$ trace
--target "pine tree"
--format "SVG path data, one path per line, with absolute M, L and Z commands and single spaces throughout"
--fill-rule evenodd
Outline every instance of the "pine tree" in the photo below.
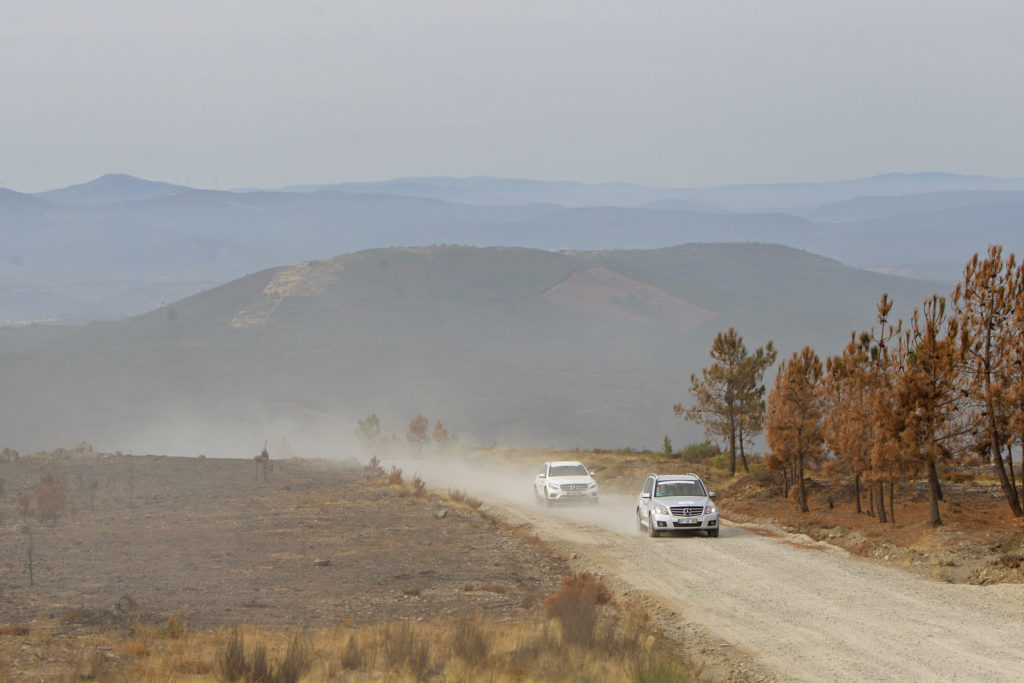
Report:
M 690 378 L 690 391 L 696 402 L 686 409 L 681 402 L 674 406 L 675 414 L 702 424 L 709 439 L 728 442 L 730 457 L 730 474 L 735 476 L 737 460 L 737 446 L 745 438 L 760 431 L 764 412 L 762 379 L 765 371 L 775 361 L 776 353 L 771 341 L 764 347 L 759 348 L 750 356 L 740 335 L 731 327 L 726 333 L 717 333 L 710 352 L 713 363 L 701 371 L 701 375 L 692 374 Z M 750 471 L 744 455 L 743 462 L 745 470 Z
M 805 486 L 805 467 L 820 461 L 824 453 L 824 437 L 822 427 L 821 392 L 820 388 L 823 372 L 821 361 L 811 348 L 806 347 L 781 365 L 773 388 L 768 398 L 766 420 L 766 435 L 774 457 L 792 467 L 801 510 L 805 512 L 809 511 Z
M 1016 517 L 1024 516 L 1019 494 L 1009 478 L 1003 456 L 1003 448 L 1009 449 L 1010 402 L 1014 394 L 1014 370 L 1008 366 L 1010 355 L 1004 352 L 1000 342 L 1020 336 L 1020 327 L 1015 324 L 1014 313 L 1020 308 L 1021 284 L 1012 255 L 1004 261 L 1001 246 L 990 246 L 987 259 L 980 259 L 976 253 L 965 267 L 964 280 L 958 284 L 953 295 L 954 310 L 959 320 L 960 336 L 960 368 L 965 380 L 967 395 L 975 405 L 973 413 L 976 417 L 976 449 L 990 459 L 1009 506 Z

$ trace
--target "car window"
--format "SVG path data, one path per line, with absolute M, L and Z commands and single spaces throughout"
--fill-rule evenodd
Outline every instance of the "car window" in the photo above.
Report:
M 702 497 L 706 496 L 706 492 L 700 481 L 663 481 L 658 483 L 653 497 L 670 497 L 683 496 Z
M 654 479 L 649 478 L 646 481 L 644 486 L 642 490 L 642 493 L 650 495 L 653 487 Z
M 585 476 L 589 474 L 583 465 L 562 465 L 560 466 L 554 466 L 550 467 L 548 475 L 553 477 L 562 476 L 576 476 L 578 475 Z

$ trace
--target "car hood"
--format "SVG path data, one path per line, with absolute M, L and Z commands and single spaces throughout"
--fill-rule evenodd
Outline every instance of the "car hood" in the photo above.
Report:
M 705 496 L 670 496 L 668 497 L 661 497 L 653 498 L 652 501 L 655 504 L 660 504 L 668 506 L 704 506 L 711 500 Z
M 547 477 L 547 481 L 559 484 L 588 484 L 594 482 L 591 477 L 576 475 L 571 476 L 555 476 Z

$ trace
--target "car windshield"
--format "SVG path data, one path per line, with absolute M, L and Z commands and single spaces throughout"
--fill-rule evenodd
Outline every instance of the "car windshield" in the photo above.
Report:
M 679 497 L 683 496 L 700 497 L 704 497 L 706 494 L 704 487 L 699 481 L 667 481 L 658 483 L 654 495 L 656 497 Z
M 553 477 L 566 476 L 587 476 L 588 473 L 584 466 L 580 464 L 574 465 L 567 465 L 551 466 L 549 470 L 549 476 Z

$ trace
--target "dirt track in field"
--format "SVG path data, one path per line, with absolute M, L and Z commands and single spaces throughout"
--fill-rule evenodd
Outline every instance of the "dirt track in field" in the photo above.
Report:
M 907 680 L 958 680 L 1019 681 L 1024 673 L 1024 584 L 981 586 L 947 584 L 857 558 L 844 551 L 803 537 L 759 527 L 730 524 L 727 519 L 717 540 L 697 534 L 652 538 L 637 533 L 633 524 L 634 497 L 602 495 L 601 505 L 547 509 L 532 500 L 532 469 L 482 471 L 478 463 L 472 468 L 453 463 L 439 467 L 423 461 L 404 464 L 420 471 L 429 484 L 461 487 L 486 499 L 491 511 L 515 523 L 529 523 L 541 538 L 574 552 L 580 565 L 600 571 L 621 586 L 643 593 L 666 610 L 668 625 L 735 652 L 742 661 L 752 659 L 758 664 L 742 678 L 820 681 Z

